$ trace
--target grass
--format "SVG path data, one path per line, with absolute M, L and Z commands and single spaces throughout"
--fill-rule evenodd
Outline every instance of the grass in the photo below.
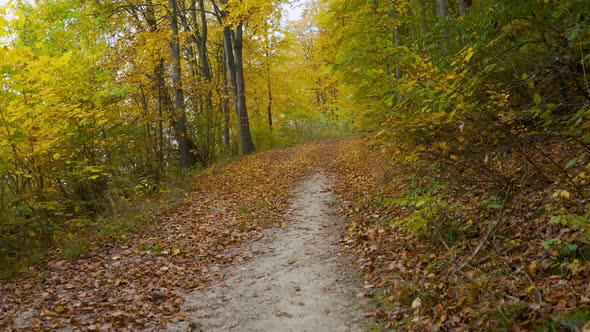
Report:
M 575 309 L 565 315 L 561 315 L 553 317 L 550 322 L 537 329 L 538 332 L 549 332 L 566 331 L 570 332 L 581 331 L 587 331 L 582 329 L 587 323 L 590 324 L 590 311 L 586 310 Z
M 71 260 L 74 260 L 82 257 L 86 255 L 90 252 L 91 246 L 91 240 L 86 237 L 77 237 L 79 238 L 74 238 L 67 241 L 63 244 L 62 250 L 59 257 Z
M 237 211 L 238 214 L 243 215 L 248 214 L 252 212 L 252 208 L 250 206 L 246 205 L 239 207 Z

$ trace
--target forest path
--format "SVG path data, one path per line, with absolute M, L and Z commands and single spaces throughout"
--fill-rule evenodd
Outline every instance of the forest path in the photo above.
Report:
M 74 259 L 64 259 L 59 250 L 15 279 L 0 281 L 0 331 L 159 331 L 174 327 L 178 331 L 262 330 L 267 331 L 355 331 L 363 324 L 361 311 L 353 304 L 367 300 L 355 297 L 359 280 L 347 265 L 345 244 L 339 245 L 348 222 L 337 219 L 335 212 L 351 202 L 339 202 L 330 190 L 341 190 L 340 179 L 354 173 L 349 167 L 336 167 L 351 150 L 344 149 L 339 141 L 321 141 L 245 156 L 239 161 L 205 169 L 181 203 L 154 216 L 144 228 L 115 236 L 96 239 L 86 254 Z
M 338 331 L 360 331 L 365 321 L 362 309 L 355 300 L 354 294 L 359 291 L 358 279 L 351 270 L 346 268 L 339 246 L 341 228 L 336 221 L 334 206 L 336 199 L 330 191 L 328 177 L 316 173 L 305 180 L 298 186 L 290 203 L 290 212 L 283 227 L 277 227 L 266 230 L 263 238 L 251 244 L 248 248 L 254 258 L 241 266 L 228 269 L 223 277 L 206 291 L 196 291 L 185 295 L 185 308 L 188 320 L 169 327 L 170 331 Z

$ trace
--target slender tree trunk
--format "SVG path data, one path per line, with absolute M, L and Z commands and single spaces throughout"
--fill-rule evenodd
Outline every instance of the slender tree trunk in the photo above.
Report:
M 459 10 L 460 16 L 464 16 L 467 15 L 468 7 L 472 5 L 472 0 L 459 0 Z
M 194 28 L 196 34 L 196 38 L 200 61 L 202 74 L 208 85 L 208 90 L 206 94 L 204 105 L 205 113 L 209 116 L 213 111 L 213 106 L 211 85 L 212 81 L 212 75 L 207 48 L 208 36 L 208 24 L 204 4 L 204 0 L 198 0 L 198 6 L 200 21 L 201 22 L 200 26 L 201 30 L 199 35 L 199 28 L 195 11 L 197 10 L 197 5 L 196 0 L 192 0 L 193 18 L 195 27 Z M 209 134 L 212 130 L 210 123 L 208 121 L 207 130 L 207 151 L 212 151 L 213 147 L 210 143 Z M 207 153 L 207 162 L 212 157 L 212 153 Z
M 171 11 L 170 16 L 170 25 L 172 32 L 172 38 L 170 42 L 172 66 L 172 78 L 174 93 L 174 110 L 173 117 L 175 134 L 179 150 L 180 163 L 182 168 L 188 168 L 194 161 L 191 154 L 189 144 L 187 137 L 186 120 L 184 105 L 184 94 L 182 88 L 180 58 L 180 47 L 178 35 L 178 12 L 176 0 L 167 0 Z
M 415 24 L 412 21 L 409 25 L 411 34 L 414 38 L 415 37 L 417 36 L 417 32 Z M 412 8 L 408 5 L 406 8 L 407 8 L 407 14 L 409 17 L 413 17 L 414 15 Z
M 426 13 L 424 5 L 422 1 L 423 0 L 416 0 L 416 4 L 418 8 L 419 24 L 420 35 L 423 36 L 426 32 Z
M 164 163 L 164 143 L 163 120 L 164 110 L 169 109 L 169 102 L 168 104 L 169 97 L 165 88 L 164 71 L 164 63 L 161 59 L 155 71 L 155 82 L 158 95 L 158 146 L 159 144 L 158 152 L 159 168 L 163 167 Z
M 267 96 L 268 100 L 267 107 L 267 117 L 269 129 L 272 133 L 273 129 L 273 121 L 272 112 L 273 104 L 272 81 L 272 64 L 271 51 L 273 46 L 269 32 L 268 24 L 265 24 L 265 48 L 266 68 L 267 90 Z
M 235 64 L 233 57 L 231 38 L 231 31 L 229 27 L 225 26 L 223 28 L 223 48 L 224 54 L 222 58 L 224 59 L 222 67 L 223 84 L 224 96 L 229 96 L 231 95 L 237 110 L 236 95 L 236 82 L 234 66 Z M 222 107 L 224 118 L 224 142 L 229 152 L 231 147 L 230 134 L 230 121 L 229 102 L 227 98 L 223 99 Z M 210 0 L 220 24 L 223 26 L 223 18 L 228 15 L 224 11 L 220 9 L 215 0 Z M 228 73 L 230 77 L 229 79 L 231 83 L 231 94 L 230 89 L 228 82 Z M 223 4 L 227 3 L 227 0 L 220 0 Z M 229 68 L 230 64 L 233 68 Z
M 235 34 L 234 39 L 235 70 L 236 70 L 238 101 L 237 106 L 240 140 L 241 138 L 242 152 L 244 155 L 252 153 L 256 150 L 255 149 L 250 132 L 246 101 L 245 88 L 243 61 L 243 27 L 241 23 L 237 25 Z
M 445 21 L 448 16 L 448 13 L 446 0 L 437 0 L 438 6 L 438 13 L 441 20 Z M 442 46 L 444 53 L 448 53 L 449 51 L 449 33 L 447 28 L 443 26 L 442 31 L 443 35 Z
M 229 75 L 229 79 L 231 86 L 231 94 L 235 107 L 237 113 L 238 111 L 238 96 L 237 79 L 236 72 L 234 55 L 233 51 L 232 34 L 231 30 L 228 26 L 223 29 L 223 39 L 224 43 L 225 59 L 226 69 Z
M 154 69 L 154 83 L 153 90 L 156 91 L 157 97 L 157 110 L 158 114 L 156 140 L 154 149 L 156 151 L 158 166 L 156 170 L 156 178 L 159 182 L 160 176 L 160 172 L 163 171 L 166 157 L 164 153 L 164 114 L 169 112 L 171 109 L 171 101 L 166 87 L 166 83 L 164 77 L 164 61 L 161 57 L 158 61 L 158 65 Z M 158 30 L 158 23 L 155 17 L 155 14 L 152 6 L 147 6 L 144 11 L 133 8 L 132 12 L 135 18 L 140 21 L 139 13 L 141 14 L 148 26 L 150 31 L 154 32 Z M 147 3 L 152 4 L 151 0 Z
M 230 144 L 230 119 L 229 102 L 227 98 L 223 98 L 222 109 L 224 117 L 224 142 L 229 152 Z M 228 72 L 226 63 L 224 63 L 222 67 L 223 75 L 223 86 L 224 96 L 229 96 L 230 93 L 228 85 L 227 72 Z
M 401 46 L 401 35 L 400 26 L 395 24 L 396 20 L 396 16 L 398 15 L 398 11 L 394 8 L 389 11 L 390 20 L 392 20 L 392 25 L 394 25 L 393 32 L 393 42 L 394 46 L 399 47 Z M 398 81 L 402 78 L 402 71 L 399 65 L 400 64 L 396 64 L 395 69 L 395 76 Z M 396 62 L 394 58 L 391 59 L 392 62 Z
M 200 43 L 199 48 L 199 52 L 200 56 L 203 75 L 208 82 L 211 82 L 212 76 L 208 56 L 207 50 L 208 32 L 208 27 L 204 5 L 204 0 L 198 0 L 201 22 L 201 26 L 202 30 Z
M 243 60 L 243 26 L 240 22 L 235 28 L 235 32 L 231 30 L 229 26 L 225 26 L 223 30 L 225 57 L 232 87 L 232 92 L 238 120 L 238 128 L 243 155 L 253 153 L 255 149 L 250 132 L 246 101 Z M 228 14 L 219 8 L 214 0 L 211 0 L 215 10 L 219 15 L 220 23 L 224 24 L 223 20 Z M 228 0 L 220 0 L 224 5 Z
M 267 97 L 268 95 L 267 113 L 268 123 L 270 131 L 274 130 L 273 129 L 273 119 L 272 115 L 273 101 L 272 87 L 271 60 L 271 55 L 269 50 L 267 49 L 265 53 L 266 57 L 267 83 Z

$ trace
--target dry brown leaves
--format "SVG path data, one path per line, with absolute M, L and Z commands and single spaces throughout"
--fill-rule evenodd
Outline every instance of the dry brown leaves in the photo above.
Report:
M 447 250 L 434 230 L 420 236 L 394 221 L 408 216 L 408 210 L 379 203 L 383 197 L 398 197 L 410 184 L 404 178 L 413 176 L 415 171 L 391 164 L 391 157 L 369 147 L 368 142 L 354 140 L 343 143 L 337 156 L 329 166 L 339 180 L 335 190 L 340 193 L 342 200 L 341 214 L 347 218 L 349 234 L 346 244 L 352 249 L 370 287 L 374 287 L 372 296 L 379 308 L 370 314 L 389 328 L 406 331 L 528 330 L 549 325 L 554 320 L 552 329 L 576 331 L 586 318 L 569 314 L 587 312 L 590 308 L 590 273 L 587 265 L 579 264 L 580 270 L 576 272 L 566 267 L 557 272 L 551 266 L 559 257 L 557 250 L 542 246 L 546 240 L 559 236 L 563 241 L 580 241 L 580 232 L 551 222 L 542 208 L 552 191 L 523 188 L 519 196 L 511 202 L 499 227 L 476 255 L 471 257 L 495 219 L 495 215 L 486 211 L 479 203 L 486 193 L 487 188 L 474 186 L 469 194 L 460 197 L 441 189 L 438 194 L 445 195 L 449 204 L 466 207 L 458 217 L 471 218 L 475 222 Z M 556 318 L 569 316 L 559 323 Z M 573 263 L 574 258 L 561 259 Z
M 293 184 L 309 172 L 320 154 L 321 145 L 311 143 L 287 149 L 256 154 L 217 170 L 207 170 L 186 198 L 187 202 L 177 212 L 159 218 L 147 229 L 139 234 L 129 236 L 125 243 L 103 244 L 95 247 L 87 257 L 76 261 L 50 260 L 15 280 L 0 284 L 0 330 L 50 330 L 66 327 L 94 331 L 161 329 L 171 322 L 185 319 L 180 312 L 182 302 L 181 293 L 193 289 L 204 288 L 222 266 L 239 263 L 250 258 L 230 250 L 234 245 L 260 237 L 262 229 L 282 221 Z
M 563 239 L 573 239 L 579 236 L 575 231 L 547 222 L 546 215 L 534 213 L 548 193 L 530 190 L 523 193 L 527 198 L 512 203 L 510 215 L 482 250 L 470 258 L 489 227 L 491 214 L 485 214 L 478 203 L 487 190 L 474 187 L 471 194 L 460 197 L 448 196 L 448 203 L 469 207 L 459 216 L 480 220 L 447 250 L 434 234 L 419 236 L 394 222 L 408 215 L 408 211 L 378 203 L 382 197 L 396 197 L 409 186 L 406 177 L 414 172 L 389 163 L 387 157 L 361 140 L 309 144 L 248 157 L 219 171 L 209 170 L 198 182 L 187 198 L 187 204 L 174 213 L 160 219 L 144 232 L 132 236 L 124 243 L 95 247 L 88 257 L 74 262 L 51 260 L 17 280 L 0 285 L 0 330 L 48 330 L 69 326 L 77 329 L 98 331 L 160 329 L 172 322 L 185 319 L 180 312 L 182 292 L 205 287 L 221 271 L 221 267 L 246 261 L 250 258 L 230 248 L 261 236 L 262 229 L 283 220 L 293 184 L 310 172 L 326 171 L 334 175 L 334 190 L 339 193 L 342 201 L 339 209 L 347 222 L 348 236 L 344 243 L 350 249 L 366 280 L 364 296 L 372 296 L 378 308 L 369 314 L 389 328 L 412 331 L 527 330 L 573 310 L 587 310 L 590 306 L 590 275 L 586 272 L 552 271 L 550 266 L 559 253 L 543 246 L 544 241 L 558 235 Z

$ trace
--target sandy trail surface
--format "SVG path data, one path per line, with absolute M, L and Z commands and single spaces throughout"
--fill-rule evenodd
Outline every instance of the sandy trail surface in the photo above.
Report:
M 316 174 L 299 185 L 291 203 L 291 211 L 284 226 L 267 230 L 263 238 L 240 250 L 250 250 L 254 258 L 250 261 L 227 271 L 223 277 L 209 288 L 184 295 L 187 320 L 170 327 L 169 331 L 328 331 L 359 331 L 368 322 L 363 316 L 363 309 L 355 295 L 360 289 L 360 280 L 346 262 L 339 249 L 341 229 L 334 211 L 335 196 L 328 191 L 329 181 L 325 175 Z

